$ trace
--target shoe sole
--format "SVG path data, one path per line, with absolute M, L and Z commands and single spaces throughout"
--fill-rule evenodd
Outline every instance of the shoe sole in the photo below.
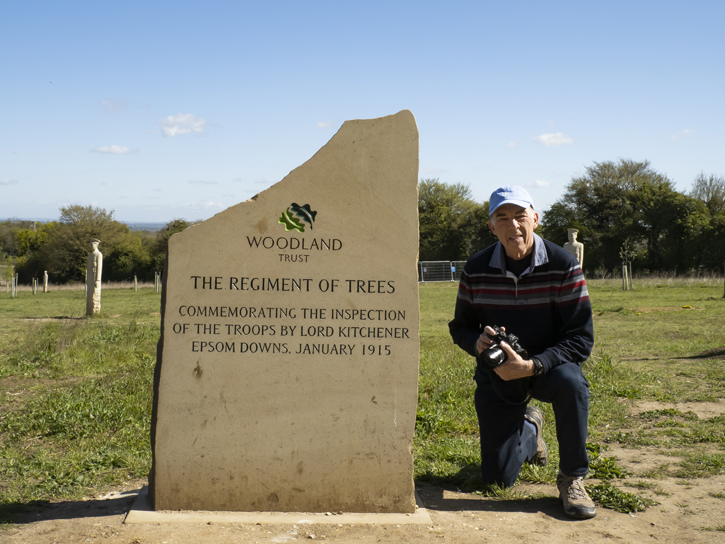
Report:
M 576 509 L 572 509 L 568 511 L 564 508 L 566 515 L 573 519 L 591 519 L 596 517 L 596 509 L 590 509 L 586 508 L 581 510 Z

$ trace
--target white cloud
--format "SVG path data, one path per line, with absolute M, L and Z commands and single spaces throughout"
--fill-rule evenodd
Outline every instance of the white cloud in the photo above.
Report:
M 151 191 L 156 192 L 162 192 L 162 189 L 158 188 L 155 188 Z
M 189 184 L 193 184 L 212 185 L 216 185 L 220 182 L 215 181 L 195 180 L 191 180 L 190 179 Z
M 194 202 L 188 203 L 183 208 L 190 210 L 204 210 L 216 208 L 225 208 L 221 203 L 215 203 L 211 201 L 202 202 L 198 202 Z
M 109 99 L 107 100 L 102 100 L 101 103 L 104 110 L 110 112 L 117 112 L 125 110 L 127 107 L 126 101 Z
M 572 138 L 560 132 L 556 133 L 545 133 L 532 139 L 542 145 L 549 147 L 553 147 L 567 145 L 572 145 L 574 142 Z
M 3 178 L 5 179 L 0 179 L 0 185 L 11 185 L 16 184 L 19 182 L 17 180 L 10 178 Z
M 270 178 L 266 178 L 264 179 L 260 179 L 253 182 L 253 183 L 258 184 L 270 185 L 275 183 L 275 180 Z
M 186 114 L 180 113 L 174 116 L 168 116 L 160 122 L 161 129 L 164 136 L 169 137 L 197 132 L 202 133 L 206 131 L 207 121 L 192 114 Z
M 326 121 L 322 121 L 324 122 L 317 122 L 316 125 L 317 128 L 328 128 L 332 126 L 332 122 Z
M 542 180 L 536 180 L 529 184 L 529 187 L 534 187 L 545 188 L 551 186 L 550 182 Z
M 686 129 L 676 134 L 673 134 L 671 138 L 673 140 L 677 140 L 682 137 L 686 137 L 694 133 L 694 131 L 690 129 Z
M 518 146 L 518 142 L 512 141 L 505 145 L 504 144 L 504 148 L 514 148 Z
M 138 149 L 131 149 L 124 146 L 113 145 L 111 146 L 101 147 L 94 149 L 90 150 L 91 152 L 109 154 L 124 154 L 135 153 L 139 151 Z

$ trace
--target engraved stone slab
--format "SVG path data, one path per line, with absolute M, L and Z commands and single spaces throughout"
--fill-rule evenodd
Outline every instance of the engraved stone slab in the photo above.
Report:
M 419 342 L 419 320 L 417 270 L 418 228 L 417 205 L 418 133 L 412 113 L 406 111 L 379 119 L 350 121 L 311 159 L 268 190 L 170 238 L 163 283 L 162 330 L 155 377 L 152 428 L 153 466 L 150 477 L 150 496 L 156 510 L 414 512 L 412 447 L 416 413 Z

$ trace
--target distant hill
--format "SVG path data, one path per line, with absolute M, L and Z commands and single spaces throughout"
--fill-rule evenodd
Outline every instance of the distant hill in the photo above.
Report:
M 157 231 L 164 227 L 168 223 L 164 222 L 127 222 L 121 221 L 128 226 L 130 230 L 135 231 L 142 230 L 153 231 Z
M 145 230 L 150 231 L 157 231 L 164 227 L 168 222 L 137 222 L 119 221 L 129 226 L 129 229 L 133 231 Z M 11 218 L 0 218 L 0 222 L 11 221 L 13 222 L 18 221 L 35 221 L 39 223 L 46 223 L 59 220 L 57 218 L 53 219 L 45 218 L 24 218 L 15 217 Z

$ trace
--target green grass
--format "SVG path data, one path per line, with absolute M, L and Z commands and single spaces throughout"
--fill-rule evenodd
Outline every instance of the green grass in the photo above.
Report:
M 682 413 L 672 408 L 644 413 L 635 419 L 631 410 L 633 401 L 655 400 L 663 402 L 714 401 L 725 396 L 725 369 L 721 355 L 725 353 L 725 303 L 722 282 L 670 282 L 664 286 L 635 284 L 636 291 L 623 292 L 616 281 L 594 280 L 588 283 L 594 312 L 595 351 L 583 367 L 591 387 L 590 430 L 591 476 L 610 482 L 627 478 L 630 474 L 619 466 L 615 458 L 599 455 L 607 443 L 618 443 L 627 447 L 649 446 L 659 448 L 664 454 L 681 456 L 682 460 L 674 472 L 664 465 L 637 476 L 650 478 L 677 477 L 696 478 L 721 473 L 723 456 L 699 451 L 697 445 L 723 446 L 723 416 L 702 421 L 692 412 Z M 464 490 L 478 490 L 491 496 L 499 496 L 501 492 L 482 486 L 478 467 L 480 456 L 476 416 L 472 401 L 475 385 L 472 379 L 475 363 L 472 358 L 453 345 L 448 334 L 447 323 L 452 318 L 457 287 L 454 283 L 420 285 L 421 322 L 421 349 L 418 420 L 415 441 L 415 478 L 455 485 Z M 550 448 L 550 464 L 544 468 L 525 465 L 519 477 L 520 482 L 554 482 L 558 463 L 558 448 L 552 425 L 546 425 L 545 437 Z M 595 491 L 603 506 L 635 511 L 649 504 L 645 498 L 619 491 L 614 485 L 603 485 Z M 554 421 L 549 405 L 540 405 L 548 422 Z
M 624 513 L 643 511 L 649 506 L 658 505 L 656 501 L 642 497 L 638 495 L 622 491 L 607 481 L 601 484 L 586 486 L 587 491 L 592 499 L 602 506 Z
M 0 522 L 11 521 L 30 506 L 61 498 L 79 498 L 92 489 L 107 487 L 147 475 L 151 460 L 149 443 L 152 382 L 156 345 L 159 335 L 159 313 L 160 295 L 149 289 L 138 291 L 104 289 L 102 315 L 89 319 L 81 317 L 85 309 L 84 292 L 67 290 L 35 295 L 23 292 L 17 299 L 0 299 L 0 447 Z
M 149 289 L 105 289 L 101 317 L 84 319 L 85 299 L 83 291 L 66 290 L 34 295 L 24 291 L 14 300 L 0 290 L 0 521 L 12 521 L 22 512 L 52 499 L 76 497 L 146 475 L 150 466 L 149 429 L 153 369 L 158 336 L 160 295 Z M 644 497 L 619 491 L 623 483 L 642 493 L 658 493 L 660 489 L 642 479 L 681 478 L 688 482 L 725 472 L 725 417 L 699 418 L 694 412 L 680 411 L 666 403 L 722 399 L 725 395 L 725 309 L 721 283 L 671 282 L 664 287 L 636 283 L 634 292 L 625 292 L 613 281 L 593 280 L 589 284 L 594 311 L 595 351 L 583 367 L 591 386 L 590 435 L 591 475 L 604 482 L 593 492 L 601 505 L 632 510 L 648 505 Z M 447 326 L 453 314 L 457 285 L 451 282 L 420 285 L 421 331 L 419 398 L 414 446 L 416 479 L 438 482 L 503 500 L 531 496 L 531 489 L 486 487 L 481 483 L 478 426 L 473 402 L 475 361 L 451 342 Z M 675 460 L 640 473 L 606 452 L 609 443 L 631 448 L 646 446 Z M 558 450 L 553 424 L 545 425 L 545 437 L 550 447 L 550 463 L 546 468 L 524 465 L 519 481 L 531 483 L 554 483 L 558 464 Z M 664 407 L 635 414 L 633 404 L 638 401 L 661 401 Z M 550 405 L 540 405 L 548 422 L 554 422 Z

